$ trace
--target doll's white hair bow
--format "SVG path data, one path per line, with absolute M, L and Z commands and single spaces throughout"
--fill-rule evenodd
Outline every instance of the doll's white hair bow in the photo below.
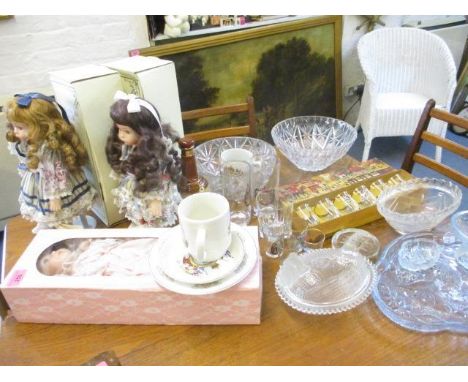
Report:
M 155 108 L 149 103 L 133 94 L 128 94 L 118 89 L 114 96 L 114 100 L 128 100 L 127 109 L 128 113 L 136 113 L 141 111 L 141 105 L 145 108 L 154 116 L 160 127 L 162 136 L 164 137 L 164 133 L 163 133 L 161 121 Z

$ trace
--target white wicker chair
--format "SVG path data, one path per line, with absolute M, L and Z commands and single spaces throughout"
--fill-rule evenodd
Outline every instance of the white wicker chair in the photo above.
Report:
M 449 110 L 456 83 L 456 69 L 453 57 L 445 42 L 434 34 L 421 29 L 411 28 L 385 28 L 376 30 L 365 35 L 358 42 L 358 56 L 366 78 L 365 88 L 356 127 L 362 126 L 365 143 L 362 160 L 368 159 L 370 148 L 374 137 L 413 135 L 426 102 L 431 98 L 435 100 L 438 108 Z M 433 120 L 429 127 L 429 131 L 444 137 L 448 125 L 440 121 Z M 435 159 L 440 162 L 441 158 L 441 148 L 437 146 Z

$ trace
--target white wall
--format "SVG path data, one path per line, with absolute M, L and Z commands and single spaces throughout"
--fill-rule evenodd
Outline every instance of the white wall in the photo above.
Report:
M 82 65 L 90 63 L 100 63 L 128 56 L 128 50 L 149 46 L 145 16 L 76 16 L 17 16 L 11 19 L 0 20 L 0 97 L 18 92 L 22 92 L 49 89 L 48 72 Z

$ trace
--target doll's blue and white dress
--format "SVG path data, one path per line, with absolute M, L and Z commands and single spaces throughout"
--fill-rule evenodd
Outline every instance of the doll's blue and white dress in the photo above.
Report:
M 79 216 L 91 208 L 95 192 L 82 170 L 71 172 L 66 168 L 60 151 L 47 148 L 45 144 L 40 147 L 37 153 L 39 164 L 37 169 L 32 170 L 27 167 L 27 142 L 12 143 L 8 143 L 10 153 L 18 157 L 19 163 L 17 168 L 21 179 L 19 199 L 20 211 L 23 217 L 49 227 L 57 227 L 63 224 L 69 224 L 75 216 Z M 54 212 L 50 210 L 50 199 L 61 199 L 61 210 Z
M 137 182 L 134 174 L 129 173 L 125 174 L 121 174 L 111 171 L 110 177 L 119 181 L 118 186 L 112 190 L 115 205 L 119 208 L 119 213 L 125 213 L 125 217 L 131 221 L 134 226 L 149 227 L 167 227 L 174 226 L 177 222 L 177 207 L 181 200 L 181 197 L 176 184 L 173 182 L 168 174 L 164 175 L 161 184 L 156 188 L 147 192 L 140 192 L 136 190 Z M 161 204 L 161 216 L 154 216 L 151 212 L 149 206 L 153 200 L 159 200 Z M 129 146 L 124 144 L 122 147 L 122 153 L 120 160 L 125 161 L 134 150 L 134 146 Z

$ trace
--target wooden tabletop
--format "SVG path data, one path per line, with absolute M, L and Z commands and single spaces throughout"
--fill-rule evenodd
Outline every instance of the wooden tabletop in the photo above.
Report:
M 425 334 L 404 329 L 387 319 L 376 306 L 371 297 L 361 305 L 345 313 L 321 316 L 303 314 L 290 308 L 281 301 L 274 288 L 274 279 L 281 261 L 263 257 L 263 294 L 261 325 L 204 326 L 169 326 L 79 325 L 35 324 L 19 323 L 11 316 L 4 322 L 0 336 L 0 365 L 80 365 L 101 352 L 113 350 L 123 365 L 468 365 L 468 336 L 450 333 Z M 11 268 L 32 239 L 32 224 L 17 217 L 10 220 L 7 226 L 6 251 L 6 271 Z M 383 247 L 397 235 L 382 219 L 362 227 L 378 237 Z M 289 183 L 311 176 L 296 169 L 282 156 L 281 183 Z M 351 164 L 354 160 L 348 156 L 333 165 L 335 169 Z

